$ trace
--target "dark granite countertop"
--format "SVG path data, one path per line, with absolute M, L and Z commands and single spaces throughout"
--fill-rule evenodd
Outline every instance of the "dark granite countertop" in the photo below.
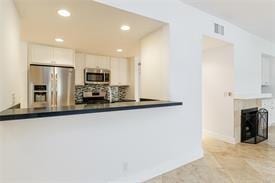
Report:
M 159 101 L 146 101 L 142 102 L 122 102 L 116 103 L 98 104 L 78 105 L 63 107 L 38 108 L 15 109 L 11 109 L 0 112 L 0 121 L 16 120 L 21 119 L 39 118 L 48 117 L 58 116 L 73 115 L 91 113 L 107 112 L 116 111 L 131 110 L 138 109 L 153 108 L 160 107 L 177 106 L 182 105 L 182 102 Z

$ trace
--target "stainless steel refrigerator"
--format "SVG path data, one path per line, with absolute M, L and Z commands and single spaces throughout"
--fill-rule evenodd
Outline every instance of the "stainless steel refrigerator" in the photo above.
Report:
M 69 106 L 75 104 L 74 94 L 75 86 L 75 73 L 74 68 L 68 67 L 40 66 L 42 65 L 31 65 L 29 69 L 29 108 L 52 107 Z

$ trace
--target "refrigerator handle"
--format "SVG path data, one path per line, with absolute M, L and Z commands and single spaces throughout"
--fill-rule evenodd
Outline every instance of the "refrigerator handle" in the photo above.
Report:
M 51 91 L 51 105 L 52 107 L 54 102 L 53 99 L 54 101 L 53 90 L 51 90 Z
M 51 105 L 52 107 L 54 104 L 54 95 L 53 97 L 54 93 L 53 89 L 54 91 L 53 86 L 51 83 Z M 55 74 L 51 73 L 51 82 L 52 84 L 53 83 L 54 75 Z
M 55 106 L 57 106 L 58 90 L 57 91 L 58 86 L 58 75 L 56 72 L 55 77 Z

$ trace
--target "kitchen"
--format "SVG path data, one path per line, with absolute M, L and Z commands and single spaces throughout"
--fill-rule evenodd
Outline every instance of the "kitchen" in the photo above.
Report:
M 64 4 L 61 0 L 46 6 L 43 1 L 23 1 L 17 0 L 15 4 L 21 17 L 20 22 L 21 28 L 20 35 L 22 42 L 23 51 L 22 63 L 25 64 L 20 72 L 25 72 L 22 80 L 24 85 L 18 94 L 12 93 L 11 105 L 7 107 L 13 110 L 5 110 L 1 115 L 3 119 L 8 114 L 13 114 L 17 108 L 39 111 L 51 108 L 74 107 L 78 105 L 87 106 L 87 104 L 108 104 L 128 102 L 138 102 L 142 101 L 151 102 L 168 99 L 166 77 L 161 71 L 168 71 L 163 62 L 167 65 L 169 59 L 166 55 L 168 48 L 168 25 L 164 23 L 99 4 L 100 3 L 81 1 L 82 2 L 70 1 Z M 150 79 L 161 78 L 164 82 L 157 86 Z M 152 51 L 158 49 L 163 46 L 165 49 L 163 55 Z M 156 35 L 159 42 L 154 41 Z M 112 22 L 108 17 L 114 17 Z M 158 92 L 164 94 L 158 96 Z M 146 53 L 150 51 L 150 56 Z
M 82 0 L 0 0 L 0 79 L 0 127 L 0 182 L 7 183 L 40 183 L 65 182 L 71 183 L 102 182 L 144 182 L 196 160 L 203 158 L 202 135 L 202 80 L 201 76 L 202 62 L 202 36 L 209 36 L 235 44 L 234 67 L 235 84 L 233 94 L 241 99 L 261 95 L 261 77 L 260 54 L 275 55 L 271 44 L 227 21 L 206 13 L 177 0 L 163 1 L 146 1 L 102 0 L 98 1 Z M 69 105 L 70 97 L 66 98 L 65 106 L 57 107 L 61 101 L 49 100 L 48 95 L 57 96 L 61 94 L 59 81 L 60 77 L 56 70 L 63 67 L 74 68 L 75 76 L 75 88 L 68 84 L 74 91 L 72 96 L 80 96 L 73 105 Z M 97 69 L 97 64 L 99 69 L 106 69 L 110 71 L 110 84 L 103 84 L 105 93 L 100 89 L 94 92 L 90 85 L 85 84 L 85 68 Z M 53 82 L 51 86 L 46 83 L 33 83 L 36 87 L 30 87 L 29 78 L 31 65 L 50 66 L 50 77 L 44 82 Z M 111 88 L 123 87 L 126 83 L 127 93 L 123 95 L 123 100 L 135 100 L 135 102 L 121 102 L 108 99 L 108 93 L 112 92 Z M 36 89 L 38 102 L 51 101 L 52 107 L 29 108 L 29 89 Z M 118 71 L 125 67 L 111 62 L 118 59 L 127 60 L 129 77 L 125 83 L 119 76 L 126 74 Z M 224 35 L 217 34 L 214 27 L 218 24 L 224 26 Z M 32 62 L 32 49 L 37 50 L 39 61 Z M 96 103 L 99 96 L 104 96 L 108 103 Z M 130 30 L 121 30 L 122 25 L 129 26 Z M 157 100 L 137 102 L 141 98 Z M 91 100 L 97 104 L 84 104 L 87 97 L 87 103 Z M 97 12 L 103 8 L 108 8 L 108 11 Z M 119 72 L 114 76 L 113 68 Z M 104 74 L 97 78 L 102 81 Z M 195 165 L 194 171 L 200 173 Z M 138 23 L 141 17 L 143 23 Z M 236 167 L 240 167 L 237 160 Z M 63 16 L 58 14 L 59 9 Z M 83 93 L 88 89 L 87 95 Z M 158 26 L 148 26 L 153 24 Z
M 61 182 L 109 182 L 130 175 L 133 170 L 139 169 L 141 161 L 137 157 L 147 149 L 160 156 L 151 158 L 141 165 L 149 167 L 159 158 L 166 159 L 169 149 L 158 152 L 164 146 L 155 142 L 163 142 L 163 138 L 168 139 L 163 134 L 170 128 L 178 129 L 180 118 L 173 118 L 182 114 L 182 100 L 178 99 L 173 102 L 169 95 L 169 66 L 170 62 L 169 53 L 169 24 L 95 2 L 83 0 L 57 0 L 53 1 L 35 0 L 5 0 L 0 7 L 0 25 L 6 29 L 0 29 L 1 45 L 0 87 L 0 152 L 0 182 Z M 152 134 L 152 128 L 154 132 L 154 138 Z M 175 137 L 169 136 L 171 140 Z

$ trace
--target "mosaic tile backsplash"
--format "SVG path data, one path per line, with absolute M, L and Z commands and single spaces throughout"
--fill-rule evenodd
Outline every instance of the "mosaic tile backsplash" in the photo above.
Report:
M 75 90 L 75 102 L 78 103 L 82 103 L 83 101 L 83 92 L 98 92 L 102 91 L 106 92 L 106 97 L 104 97 L 108 100 L 110 100 L 109 90 L 109 85 L 76 85 Z M 111 87 L 112 101 L 114 102 L 123 100 L 126 97 L 128 89 L 128 86 L 110 86 Z

